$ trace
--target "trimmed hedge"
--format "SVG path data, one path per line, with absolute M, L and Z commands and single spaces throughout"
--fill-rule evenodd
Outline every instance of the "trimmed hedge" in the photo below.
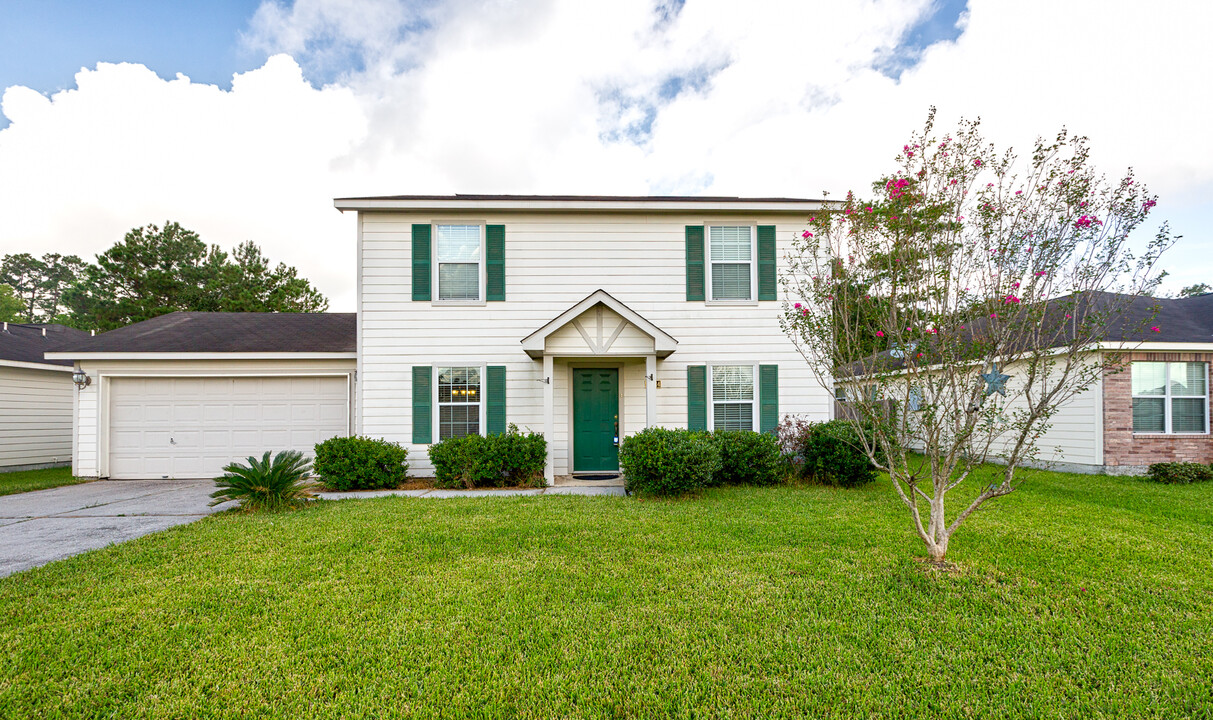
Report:
M 720 469 L 712 478 L 713 485 L 750 485 L 765 486 L 778 484 L 784 480 L 786 464 L 775 434 L 750 431 L 716 431 L 710 434 L 720 454 L 721 464 Z
M 1190 462 L 1165 462 L 1152 464 L 1148 467 L 1148 477 L 1155 482 L 1170 484 L 1189 484 L 1198 482 L 1213 481 L 1213 468 L 1200 463 Z
M 712 484 L 713 478 L 722 469 L 719 449 L 709 433 L 651 427 L 624 439 L 619 451 L 620 466 L 625 476 L 625 490 L 645 495 L 676 495 L 699 489 Z
M 337 491 L 371 489 L 394 488 L 407 480 L 407 449 L 396 443 L 358 436 L 332 438 L 316 445 L 313 467 L 327 488 Z
M 444 440 L 429 447 L 428 454 L 435 468 L 435 486 L 442 488 L 462 488 L 524 486 L 540 487 L 544 485 L 544 472 L 547 450 L 546 441 L 540 433 L 522 433 L 511 423 L 508 432 L 488 436 L 472 435 Z
M 816 483 L 840 487 L 856 487 L 875 481 L 877 474 L 875 468 L 863 449 L 859 428 L 855 422 L 838 419 L 821 423 L 814 423 L 789 418 L 778 429 L 781 445 L 792 458 L 794 466 L 801 478 Z M 870 444 L 875 440 L 874 428 L 864 424 L 863 428 Z

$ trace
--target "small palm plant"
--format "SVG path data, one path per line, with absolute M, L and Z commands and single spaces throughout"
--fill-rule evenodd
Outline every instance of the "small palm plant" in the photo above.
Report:
M 298 451 L 281 451 L 271 461 L 271 452 L 267 451 L 260 461 L 250 456 L 247 464 L 234 462 L 224 467 L 224 475 L 214 479 L 219 489 L 212 493 L 212 506 L 229 501 L 239 501 L 241 509 L 250 511 L 275 510 L 298 506 L 311 496 L 314 484 L 309 481 L 311 463 Z

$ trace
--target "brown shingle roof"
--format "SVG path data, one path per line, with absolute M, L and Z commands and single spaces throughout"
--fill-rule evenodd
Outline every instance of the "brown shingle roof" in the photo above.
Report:
M 198 352 L 211 353 L 255 353 L 354 352 L 356 348 L 356 315 L 352 313 L 262 313 L 176 312 L 75 341 L 56 348 L 60 352 L 85 353 L 110 352 L 184 353 Z
M 53 350 L 64 343 L 89 338 L 89 333 L 57 324 L 29 324 L 7 323 L 7 330 L 0 330 L 0 360 L 72 366 L 71 360 L 48 360 L 44 358 L 44 353 L 49 350 Z

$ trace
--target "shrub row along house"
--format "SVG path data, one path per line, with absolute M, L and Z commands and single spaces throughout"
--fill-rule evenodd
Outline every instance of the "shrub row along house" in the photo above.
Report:
M 46 358 L 74 363 L 76 371 L 74 470 L 78 475 L 117 478 L 212 477 L 230 460 L 281 448 L 309 451 L 320 439 L 353 433 L 385 438 L 408 446 L 411 471 L 421 477 L 434 473 L 424 449 L 433 442 L 470 433 L 492 434 L 514 424 L 549 438 L 546 476 L 617 471 L 619 440 L 649 426 L 770 430 L 788 414 L 824 421 L 833 415 L 832 389 L 822 387 L 779 326 L 783 256 L 819 201 L 773 198 L 522 196 L 457 195 L 348 198 L 335 200 L 337 210 L 357 212 L 357 313 L 304 315 L 176 313 L 64 345 Z M 1054 459 L 1093 470 L 1173 459 L 1213 460 L 1208 428 L 1208 364 L 1213 355 L 1213 300 L 1164 301 L 1157 332 L 1132 356 L 1131 372 L 1109 376 L 1069 408 L 1041 447 L 1062 446 Z
M 116 478 L 209 477 L 232 459 L 273 449 L 309 449 L 320 438 L 354 432 L 408 445 L 411 471 L 420 476 L 433 474 L 424 448 L 449 436 L 503 431 L 510 424 L 543 433 L 549 440 L 546 476 L 617 471 L 619 440 L 649 426 L 771 430 L 786 413 L 827 420 L 832 401 L 779 328 L 778 262 L 817 203 L 811 200 L 653 197 L 540 197 L 456 195 L 338 199 L 338 210 L 357 212 L 358 312 L 354 315 L 168 315 L 67 346 L 52 357 L 75 362 L 87 384 L 78 391 L 76 473 Z

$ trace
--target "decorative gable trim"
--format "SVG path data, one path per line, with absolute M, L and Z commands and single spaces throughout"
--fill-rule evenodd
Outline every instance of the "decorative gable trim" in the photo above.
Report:
M 544 355 L 546 339 L 556 331 L 570 324 L 582 335 L 588 346 L 605 354 L 628 323 L 653 339 L 656 355 L 663 358 L 668 356 L 676 350 L 677 340 L 603 290 L 599 289 L 526 337 L 521 342 L 526 353 L 533 358 L 540 358 Z M 595 338 L 576 320 L 581 314 L 599 304 L 603 305 L 621 317 L 624 321 L 614 328 L 609 338 L 603 338 L 601 331 Z

